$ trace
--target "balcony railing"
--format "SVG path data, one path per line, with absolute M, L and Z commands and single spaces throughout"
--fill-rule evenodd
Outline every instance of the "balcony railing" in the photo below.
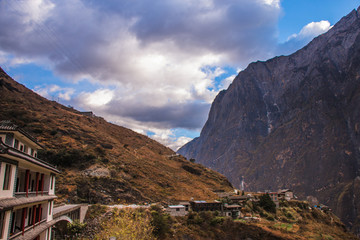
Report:
M 36 227 L 45 222 L 46 222 L 47 219 L 45 218 L 43 219 L 39 222 L 38 222 L 33 225 L 26 226 L 24 229 L 24 233 Z M 14 239 L 19 236 L 22 235 L 23 231 L 22 231 L 18 229 L 16 229 L 15 233 L 11 234 L 12 235 L 8 238 L 10 239 Z
M 49 193 L 49 191 L 38 191 L 37 195 L 36 192 L 28 192 L 28 197 L 32 197 L 44 195 L 48 195 Z M 15 197 L 19 198 L 22 197 L 26 197 L 26 192 L 15 192 Z

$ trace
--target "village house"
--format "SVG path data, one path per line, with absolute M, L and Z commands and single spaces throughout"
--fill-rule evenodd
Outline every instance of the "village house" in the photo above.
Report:
M 185 206 L 185 211 L 187 212 L 191 210 L 191 207 L 190 202 L 180 202 L 179 205 L 181 205 Z
M 241 206 L 239 205 L 230 205 L 226 204 L 225 203 L 224 208 L 223 216 L 226 216 L 231 217 L 235 219 L 241 217 Z
M 222 202 L 218 201 L 190 201 L 191 209 L 196 212 L 203 211 L 216 211 L 223 212 L 223 206 Z
M 278 190 L 278 197 L 279 199 L 283 199 L 289 201 L 293 199 L 294 199 L 294 194 L 292 190 L 288 189 L 281 189 L 283 190 Z
M 186 209 L 184 205 L 169 205 L 166 209 L 166 213 L 167 213 L 172 216 L 186 216 L 188 212 L 187 210 L 186 212 Z
M 246 202 L 248 200 L 252 198 L 251 196 L 247 195 L 235 195 L 228 197 L 230 201 L 231 200 L 234 203 L 238 204 L 242 204 Z
M 55 190 L 55 175 L 59 173 L 57 169 L 49 164 L 37 158 L 37 151 L 42 148 L 35 138 L 9 121 L 0 121 L 0 239 L 26 239 L 47 240 L 51 239 L 52 225 L 56 223 L 53 221 L 53 211 L 54 199 L 56 199 Z

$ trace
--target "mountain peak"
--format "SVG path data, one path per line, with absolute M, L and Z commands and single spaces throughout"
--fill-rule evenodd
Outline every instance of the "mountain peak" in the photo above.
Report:
M 358 183 L 354 180 L 360 173 L 360 105 L 360 80 L 359 76 L 360 62 L 360 20 L 358 11 L 354 10 L 349 14 L 342 18 L 332 29 L 316 38 L 303 48 L 289 56 L 277 57 L 267 61 L 252 63 L 238 75 L 230 86 L 212 105 L 208 119 L 199 137 L 181 148 L 178 152 L 186 157 L 191 158 L 222 173 L 230 179 L 236 187 L 240 182 L 240 177 L 244 176 L 249 189 L 254 191 L 270 189 L 289 188 L 295 190 L 300 198 L 315 197 L 332 208 L 349 226 L 358 226 L 360 213 L 355 211 L 360 208 L 354 197 L 360 197 L 360 192 L 354 186 Z

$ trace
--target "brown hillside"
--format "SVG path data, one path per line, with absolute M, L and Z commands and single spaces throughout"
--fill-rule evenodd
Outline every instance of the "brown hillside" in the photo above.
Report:
M 0 67 L 0 119 L 11 120 L 16 124 L 23 128 L 36 137 L 47 149 L 40 154 L 41 158 L 55 164 L 63 172 L 57 179 L 57 195 L 72 202 L 109 203 L 151 202 L 160 201 L 169 202 L 191 198 L 200 199 L 209 199 L 215 197 L 214 190 L 231 190 L 232 186 L 225 177 L 198 164 L 191 163 L 180 156 L 176 156 L 172 150 L 147 137 L 134 132 L 130 130 L 107 122 L 101 117 L 88 117 L 73 109 L 64 106 L 56 102 L 47 100 L 13 80 Z

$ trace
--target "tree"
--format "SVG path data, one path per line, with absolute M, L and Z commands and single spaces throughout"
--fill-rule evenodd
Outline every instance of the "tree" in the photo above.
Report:
M 265 195 L 261 195 L 260 198 L 259 204 L 265 211 L 269 212 L 276 213 L 276 205 L 271 199 L 269 195 L 270 194 L 263 194 Z

